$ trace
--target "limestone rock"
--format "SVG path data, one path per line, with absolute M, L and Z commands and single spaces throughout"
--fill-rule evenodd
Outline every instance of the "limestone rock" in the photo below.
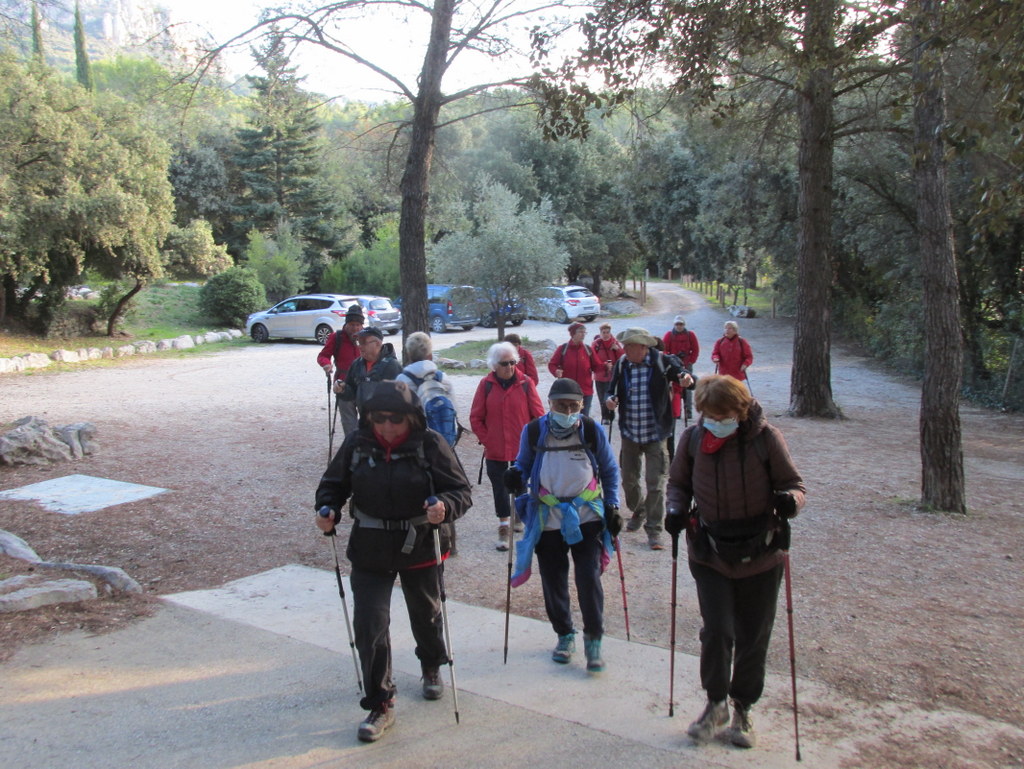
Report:
M 0 529 L 0 551 L 8 556 L 32 563 L 37 563 L 41 561 L 40 557 L 36 553 L 23 539 L 12 533 Z
M 6 613 L 28 610 L 52 604 L 96 599 L 98 595 L 96 588 L 91 582 L 73 579 L 61 579 L 50 581 L 41 581 L 36 584 L 26 584 L 11 591 L 0 594 L 0 612 Z

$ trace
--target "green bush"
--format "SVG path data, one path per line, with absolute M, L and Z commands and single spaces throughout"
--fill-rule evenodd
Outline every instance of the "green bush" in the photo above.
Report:
M 243 267 L 234 267 L 209 279 L 200 291 L 200 307 L 203 313 L 214 322 L 236 327 L 243 326 L 249 314 L 264 308 L 267 303 L 264 287 L 255 273 Z

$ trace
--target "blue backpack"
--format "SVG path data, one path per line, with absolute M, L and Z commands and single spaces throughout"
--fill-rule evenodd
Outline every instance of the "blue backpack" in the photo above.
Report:
M 426 418 L 427 427 L 441 434 L 450 446 L 455 446 L 460 436 L 461 431 L 454 405 L 448 394 L 446 389 L 441 383 L 443 376 L 442 371 L 436 371 L 424 378 L 415 377 L 407 372 L 403 372 L 414 384 Z

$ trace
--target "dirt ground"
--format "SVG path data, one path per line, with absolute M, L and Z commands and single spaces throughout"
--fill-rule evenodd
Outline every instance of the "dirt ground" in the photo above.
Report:
M 791 320 L 741 319 L 741 332 L 753 345 L 752 388 L 772 422 L 782 429 L 809 489 L 808 505 L 794 524 L 792 559 L 798 673 L 833 694 L 808 698 L 801 727 L 823 739 L 858 740 L 848 712 L 864 705 L 884 721 L 910 704 L 945 717 L 899 730 L 919 737 L 864 742 L 851 766 L 1023 767 L 1024 613 L 1024 519 L 1020 491 L 1024 473 L 1024 417 L 965 406 L 961 410 L 970 515 L 956 516 L 918 511 L 920 472 L 917 417 L 920 389 L 837 344 L 833 350 L 833 390 L 846 418 L 840 421 L 787 418 L 792 337 Z M 70 466 L 0 468 L 0 490 L 76 473 L 160 486 L 170 493 L 78 516 L 55 515 L 30 502 L 0 500 L 0 527 L 24 538 L 44 559 L 120 566 L 144 586 L 147 596 L 0 616 L 0 655 L 66 627 L 101 632 L 151 612 L 161 594 L 210 587 L 292 562 L 328 569 L 330 550 L 312 525 L 312 494 L 327 460 L 326 381 L 315 363 L 316 345 L 282 342 L 178 359 L 135 359 L 111 368 L 0 377 L 0 423 L 35 414 L 55 425 L 88 420 L 98 426 L 99 453 Z M 457 449 L 475 489 L 473 508 L 459 524 L 459 554 L 449 566 L 447 588 L 453 600 L 504 609 L 506 555 L 495 551 L 496 525 L 488 480 L 477 486 L 481 451 L 471 438 Z M 670 634 L 671 551 L 651 552 L 642 533 L 622 535 L 631 639 L 668 647 Z M 652 284 L 645 317 L 612 319 L 615 332 L 637 324 L 662 334 L 682 311 L 704 347 L 696 373 L 711 373 L 710 349 L 727 314 L 670 285 Z M 692 580 L 680 561 L 677 649 L 697 655 L 699 622 Z M 618 574 L 605 578 L 607 633 L 624 639 L 626 632 Z M 513 592 L 513 612 L 544 619 L 538 579 Z M 785 616 L 781 609 L 769 661 L 772 672 L 789 674 Z M 518 330 L 531 339 L 566 340 L 565 326 L 530 321 Z M 455 376 L 459 413 L 466 424 L 478 377 Z M 435 337 L 439 349 L 467 338 L 488 338 L 495 332 L 476 331 Z M 766 692 L 764 707 L 786 707 L 788 692 Z M 0 575 L 26 571 L 23 563 L 0 557 Z

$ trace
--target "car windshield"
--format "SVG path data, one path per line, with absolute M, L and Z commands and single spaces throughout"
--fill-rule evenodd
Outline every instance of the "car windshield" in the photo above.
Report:
M 381 310 L 387 310 L 392 309 L 391 302 L 387 299 L 373 299 L 368 304 L 370 309 Z
M 588 297 L 593 296 L 592 292 L 584 288 L 579 288 L 577 289 L 570 289 L 566 291 L 566 295 L 573 298 Z

